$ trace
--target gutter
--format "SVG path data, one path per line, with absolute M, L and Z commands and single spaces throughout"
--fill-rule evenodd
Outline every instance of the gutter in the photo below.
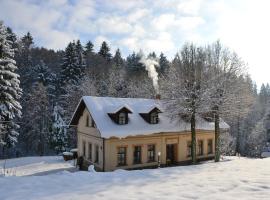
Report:
M 103 172 L 105 172 L 105 138 L 101 138 L 103 139 Z

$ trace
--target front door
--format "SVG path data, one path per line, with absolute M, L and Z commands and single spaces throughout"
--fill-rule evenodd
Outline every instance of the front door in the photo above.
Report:
M 177 148 L 176 149 L 177 145 L 178 144 L 167 144 L 166 147 L 166 163 L 169 165 L 176 164 L 176 160 Z

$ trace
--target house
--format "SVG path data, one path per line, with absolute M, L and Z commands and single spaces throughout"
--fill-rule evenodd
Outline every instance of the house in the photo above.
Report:
M 75 111 L 71 120 L 70 125 L 77 127 L 78 155 L 83 157 L 85 165 L 93 164 L 98 171 L 110 171 L 118 169 L 129 169 L 152 168 L 157 166 L 160 161 L 160 165 L 181 164 L 188 164 L 191 160 L 191 142 L 190 123 L 183 119 L 172 120 L 168 113 L 164 112 L 164 106 L 161 100 L 155 99 L 127 98 L 97 97 L 91 96 L 84 96 L 80 101 Z M 205 160 L 214 158 L 214 123 L 199 117 L 196 119 L 197 139 L 197 154 L 199 160 Z M 224 129 L 229 129 L 228 125 L 221 120 L 220 128 Z

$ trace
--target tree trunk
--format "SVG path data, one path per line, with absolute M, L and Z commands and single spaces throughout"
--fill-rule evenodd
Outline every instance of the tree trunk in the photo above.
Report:
M 192 164 L 196 164 L 197 159 L 196 158 L 196 135 L 195 122 L 196 124 L 195 119 L 195 113 L 192 113 L 191 118 L 191 144 L 192 142 L 191 147 L 191 152 L 192 160 Z
M 237 131 L 236 140 L 236 144 L 235 155 L 240 154 L 240 119 L 238 118 L 240 118 L 238 114 L 237 121 Z
M 220 123 L 219 115 L 218 111 L 216 111 L 214 116 L 215 116 L 214 120 L 215 118 L 215 162 L 219 162 L 220 160 L 220 132 L 219 121 Z

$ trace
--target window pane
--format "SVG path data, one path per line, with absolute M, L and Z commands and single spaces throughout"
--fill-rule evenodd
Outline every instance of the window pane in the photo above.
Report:
M 134 163 L 136 164 L 141 163 L 141 146 L 135 146 L 134 149 Z
M 199 140 L 198 143 L 198 147 L 197 154 L 199 155 L 203 155 L 203 140 Z
M 155 161 L 155 145 L 148 145 L 148 162 L 152 162 Z
M 117 161 L 118 159 L 118 166 L 125 165 L 126 165 L 126 147 L 119 147 L 118 150 Z
M 208 139 L 208 154 L 212 154 L 213 152 L 213 142 L 211 138 L 209 141 Z
M 97 144 L 95 147 L 95 163 L 99 163 L 99 147 Z
M 91 160 L 92 160 L 92 145 L 90 142 L 88 145 L 88 159 Z
M 187 157 L 191 157 L 191 152 L 192 146 L 191 148 L 191 143 L 189 140 L 187 143 Z
M 86 155 L 86 143 L 87 142 L 83 141 L 83 146 L 82 144 L 83 148 L 83 157 L 87 156 Z

